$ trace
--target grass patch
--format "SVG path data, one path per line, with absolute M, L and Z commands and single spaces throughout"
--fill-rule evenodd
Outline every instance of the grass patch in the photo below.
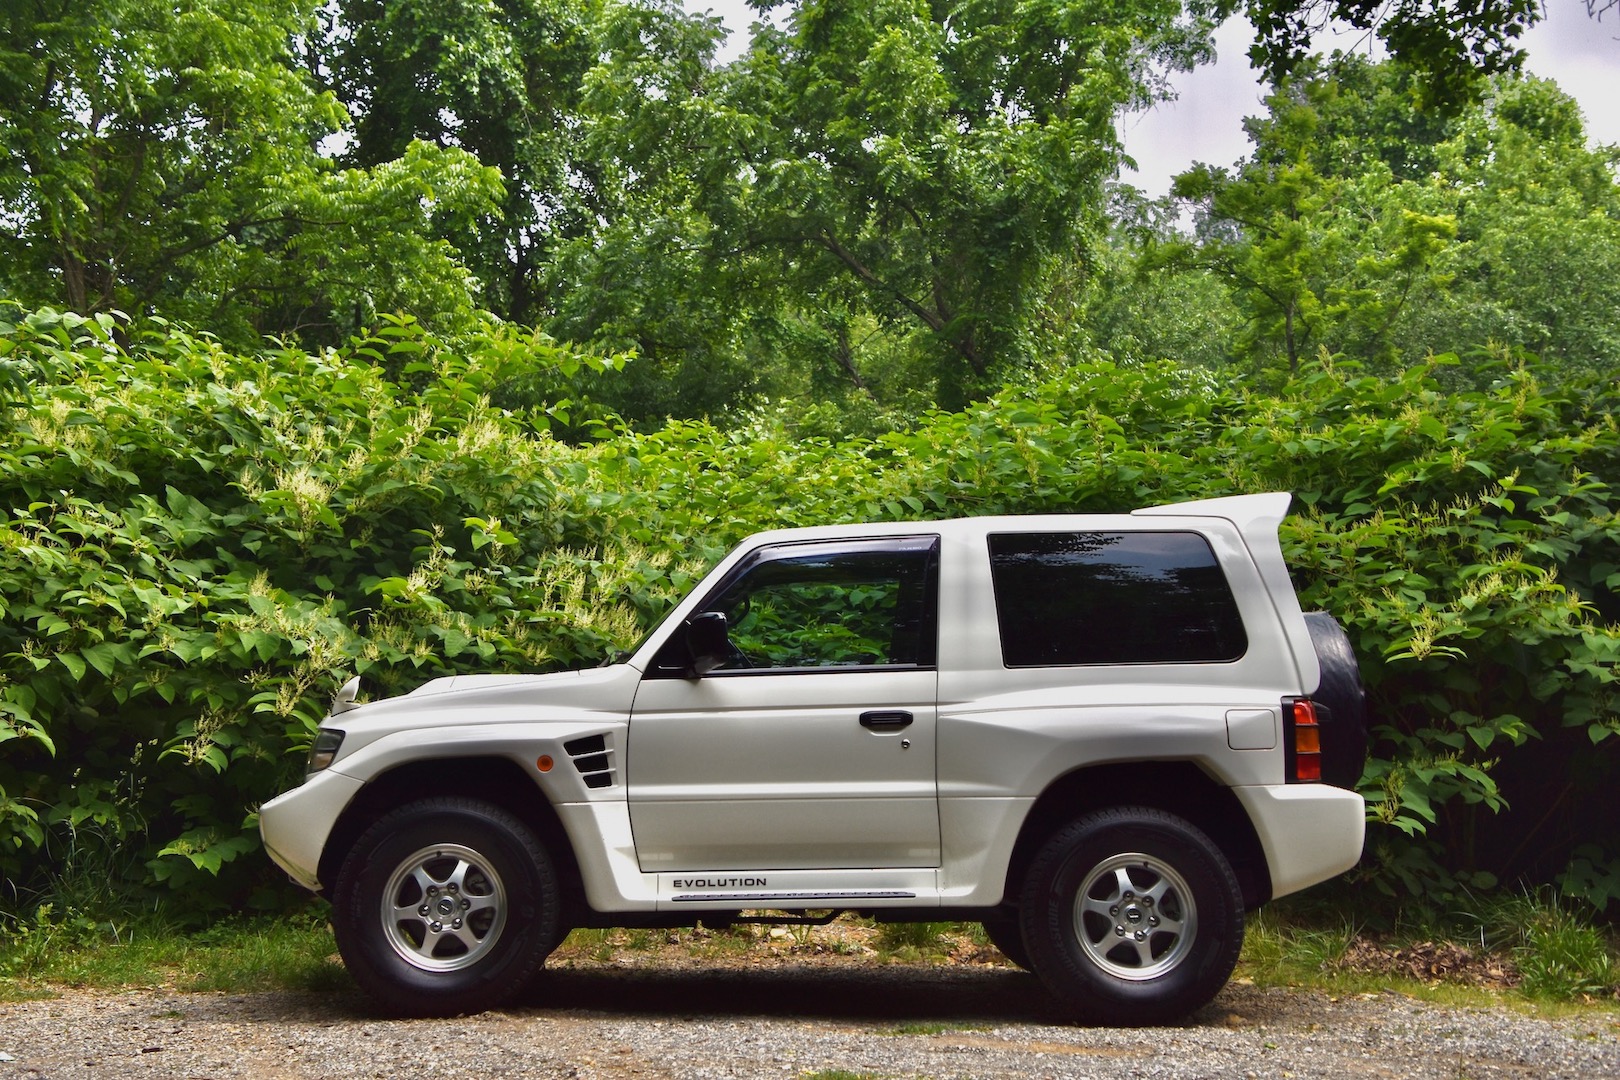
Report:
M 1620 990 L 1620 954 L 1613 933 L 1591 922 L 1576 906 L 1553 892 L 1527 893 L 1498 897 L 1482 906 L 1481 941 L 1512 955 L 1521 978 L 1520 991 L 1534 1000 L 1563 1001 L 1615 997 Z
M 1340 912 L 1316 906 L 1296 909 L 1287 901 L 1269 906 L 1250 918 L 1236 977 L 1260 986 L 1302 986 L 1340 995 L 1393 991 L 1444 1004 L 1473 1005 L 1518 1000 L 1533 1004 L 1541 1011 L 1558 1006 L 1620 1008 L 1620 945 L 1611 929 L 1599 925 L 1577 906 L 1546 890 L 1540 893 L 1501 894 L 1480 900 L 1467 910 L 1454 906 L 1443 923 L 1418 924 L 1382 932 L 1369 932 Z
M 882 956 L 907 962 L 912 962 L 948 953 L 951 947 L 947 934 L 966 930 L 965 925 L 945 922 L 887 922 L 879 925 L 875 946 Z
M 1291 985 L 1314 982 L 1331 973 L 1356 936 L 1355 926 L 1347 923 L 1324 927 L 1304 924 L 1264 907 L 1248 920 L 1244 944 L 1239 963 L 1238 974 L 1262 986 Z
M 1303 987 L 1339 996 L 1393 991 L 1451 1006 L 1522 1002 L 1542 1012 L 1620 1009 L 1620 941 L 1576 904 L 1546 892 L 1494 895 L 1465 908 L 1453 904 L 1446 924 L 1371 933 L 1344 910 L 1280 901 L 1251 917 L 1235 978 L 1260 987 Z M 230 917 L 203 931 L 184 931 L 151 914 L 125 921 L 96 921 L 75 913 L 60 917 L 44 904 L 28 919 L 0 915 L 0 1002 L 48 997 L 59 986 L 96 988 L 169 987 L 186 991 L 329 991 L 353 985 L 337 956 L 322 906 L 291 917 Z M 673 930 L 575 929 L 549 962 L 555 967 L 632 958 L 638 963 L 661 964 L 669 957 L 723 961 L 759 951 L 783 958 L 812 953 L 864 957 L 868 962 L 919 963 L 980 962 L 979 951 L 988 948 L 978 923 L 880 923 L 846 917 L 826 927 L 769 928 L 751 925 Z M 965 1025 L 922 1022 L 896 1027 L 895 1035 L 933 1035 Z
M 901 1024 L 886 1030 L 885 1034 L 896 1036 L 932 1036 L 950 1032 L 990 1030 L 990 1025 L 982 1023 L 964 1022 L 915 1021 Z
M 14 1001 L 49 996 L 52 985 L 106 989 L 171 986 L 181 990 L 245 992 L 271 990 L 327 991 L 352 985 L 347 973 L 335 958 L 335 946 L 323 916 L 305 915 L 292 918 L 229 918 L 202 932 L 182 932 L 152 916 L 112 931 L 102 928 L 51 924 L 49 910 L 29 924 L 17 926 L 0 945 L 0 999 Z
M 696 928 L 664 929 L 626 928 L 576 928 L 569 933 L 548 961 L 551 966 L 568 966 L 581 961 L 607 963 L 620 956 L 636 953 L 655 954 L 671 948 L 697 959 L 733 957 L 747 953 L 756 943 L 758 936 L 752 927 L 739 925 L 720 929 Z
M 325 920 L 300 924 L 265 920 L 242 926 L 220 927 L 194 938 L 181 963 L 190 971 L 182 984 L 185 990 L 247 991 L 281 989 L 329 991 L 351 986 L 353 981 L 335 956 L 335 946 Z

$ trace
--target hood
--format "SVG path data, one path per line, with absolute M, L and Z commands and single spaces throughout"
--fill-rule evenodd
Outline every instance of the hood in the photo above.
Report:
M 480 724 L 523 723 L 600 718 L 621 722 L 627 717 L 641 673 L 625 663 L 603 668 L 538 675 L 461 675 L 435 679 L 404 695 L 356 705 L 326 718 L 325 725 L 349 732 L 348 746 L 406 728 L 441 727 Z

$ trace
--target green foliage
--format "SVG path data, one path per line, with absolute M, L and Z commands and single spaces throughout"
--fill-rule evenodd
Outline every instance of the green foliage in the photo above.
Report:
M 1620 861 L 1606 856 L 1603 848 L 1597 844 L 1584 844 L 1575 848 L 1567 868 L 1557 881 L 1558 888 L 1566 896 L 1583 901 L 1600 913 L 1606 913 L 1610 902 L 1620 898 Z
M 336 961 L 326 917 L 307 913 L 269 917 L 225 917 L 204 930 L 188 933 L 150 914 L 118 927 L 77 925 L 44 905 L 31 919 L 6 923 L 0 943 L 0 1000 L 25 996 L 43 983 L 112 989 L 170 983 L 186 991 L 228 991 L 238 993 L 271 990 L 326 991 L 353 986 L 345 970 Z
M 883 953 L 894 954 L 901 959 L 913 959 L 940 951 L 947 946 L 943 936 L 947 930 L 955 929 L 955 924 L 939 922 L 888 922 L 880 924 L 877 939 L 877 948 Z
M 1550 923 L 1533 926 L 1527 934 L 1527 941 L 1521 952 L 1520 966 L 1525 994 L 1557 1000 L 1612 997 L 1620 985 L 1620 962 L 1616 962 L 1614 950 L 1603 930 L 1566 917 Z
M 1091 349 L 1105 357 L 1132 362 L 1173 361 L 1186 366 L 1218 370 L 1233 360 L 1243 321 L 1228 284 L 1217 271 L 1183 264 L 1163 265 L 1134 257 L 1129 239 L 1118 236 L 1093 269 L 1090 277 L 1075 290 L 1082 298 L 1071 316 L 1053 328 L 1070 344 L 1069 352 L 1084 354 Z M 1069 304 L 1061 293 L 1051 305 L 1055 310 Z
M 1291 376 L 1298 373 L 1301 359 L 1321 345 L 1332 352 L 1380 362 L 1394 357 L 1389 331 L 1410 300 L 1424 298 L 1449 280 L 1434 265 L 1458 231 L 1455 216 L 1418 211 L 1397 197 L 1388 166 L 1375 158 L 1346 178 L 1323 173 L 1311 158 L 1319 154 L 1317 93 L 1298 103 L 1285 88 L 1270 99 L 1270 118 L 1253 127 L 1257 144 L 1254 156 L 1234 173 L 1202 165 L 1176 178 L 1172 195 L 1193 205 L 1200 216 L 1198 237 L 1161 242 L 1150 253 L 1149 266 L 1178 266 L 1210 272 L 1227 281 L 1246 323 L 1236 338 L 1236 354 L 1263 364 L 1269 354 L 1279 354 Z
M 1447 111 L 1479 97 L 1483 75 L 1518 72 L 1524 61 L 1518 38 L 1543 17 L 1543 7 L 1532 0 L 1489 0 L 1466 4 L 1427 3 L 1417 0 L 1222 0 L 1213 6 L 1224 14 L 1242 10 L 1256 27 L 1256 40 L 1248 55 L 1274 83 L 1297 69 L 1308 53 L 1313 36 L 1322 27 L 1334 21 L 1377 33 L 1390 55 L 1419 73 L 1413 86 L 1428 109 Z
M 1240 960 L 1240 974 L 1266 985 L 1296 985 L 1316 979 L 1335 968 L 1357 937 L 1359 928 L 1346 917 L 1335 918 L 1331 915 L 1301 919 L 1286 910 L 1282 905 L 1271 905 L 1251 915 L 1247 921 Z
M 1237 491 L 1290 490 L 1298 499 L 1281 537 L 1306 605 L 1332 611 L 1348 625 L 1371 689 L 1377 746 L 1362 784 L 1371 809 L 1370 855 L 1358 879 L 1377 892 L 1433 899 L 1522 873 L 1558 874 L 1580 844 L 1606 844 L 1604 811 L 1575 815 L 1562 797 L 1526 788 L 1511 766 L 1542 745 L 1577 738 L 1591 800 L 1614 790 L 1620 534 L 1610 487 L 1620 453 L 1613 386 L 1542 383 L 1536 368 L 1509 354 L 1471 357 L 1472 387 L 1450 390 L 1454 356 L 1385 380 L 1351 366 L 1310 366 L 1281 393 L 1241 392 L 1177 365 L 1077 364 L 1053 380 L 864 440 L 805 439 L 765 415 L 741 430 L 685 421 L 648 434 L 600 426 L 600 440 L 572 447 L 549 436 L 545 412 L 509 413 L 488 402 L 519 373 L 619 365 L 494 326 L 454 351 L 407 319 L 318 354 L 281 346 L 245 356 L 171 326 L 118 342 L 118 323 L 37 311 L 0 326 L 0 354 L 27 371 L 34 400 L 1 416 L 0 506 L 0 865 L 21 896 L 61 885 L 70 843 L 110 882 L 179 891 L 191 906 L 249 899 L 268 871 L 254 852 L 254 806 L 293 780 L 330 690 L 357 671 L 389 693 L 453 671 L 530 670 L 593 662 L 631 643 L 739 537 L 770 526 L 993 513 L 1100 511 Z M 1599 902 L 1609 866 L 1595 849 L 1570 868 Z M 1552 850 L 1558 865 L 1537 869 L 1524 850 Z
M 659 367 L 680 370 L 698 358 L 755 360 L 788 343 L 819 373 L 871 391 L 890 367 L 874 362 L 898 351 L 919 367 L 934 400 L 955 408 L 1039 359 L 1042 285 L 1060 264 L 1081 262 L 1103 230 L 1104 184 L 1120 164 L 1115 112 L 1153 99 L 1148 63 L 1187 67 L 1207 50 L 1208 24 L 1158 0 L 1115 6 L 1104 19 L 1088 8 L 1022 0 L 988 0 L 947 9 L 894 0 L 867 6 L 804 0 L 781 28 L 762 23 L 741 59 L 715 70 L 713 24 L 656 6 L 610 9 L 604 33 L 608 59 L 588 76 L 591 157 L 621 197 L 600 234 L 575 242 L 564 261 L 575 285 L 559 307 L 567 335 L 635 347 Z
M 1443 999 L 1455 1000 L 1468 984 L 1492 986 L 1492 990 L 1472 994 L 1483 1003 L 1500 1000 L 1499 993 L 1508 986 L 1520 997 L 1540 1003 L 1613 1003 L 1620 988 L 1620 951 L 1612 934 L 1597 926 L 1580 909 L 1549 889 L 1462 896 L 1458 905 L 1433 917 L 1405 912 L 1392 929 L 1367 934 L 1358 923 L 1367 913 L 1359 904 L 1352 913 L 1342 898 L 1286 899 L 1250 916 L 1239 973 L 1262 985 L 1311 985 L 1339 995 L 1392 989 L 1425 997 L 1436 990 Z
M 352 141 L 342 155 L 346 162 L 366 171 L 403 158 L 423 143 L 460 148 L 503 176 L 505 191 L 473 220 L 434 219 L 430 235 L 453 246 L 481 282 L 483 305 L 510 321 L 532 323 L 544 314 L 546 275 L 557 244 L 584 231 L 595 215 L 591 166 L 580 144 L 579 103 L 585 73 L 598 59 L 597 36 L 603 5 L 595 0 L 500 0 L 484 3 L 441 3 L 434 0 L 344 0 L 327 8 L 332 16 L 317 44 L 337 97 L 353 113 Z
M 0 283 L 8 295 L 83 312 L 156 311 L 204 325 L 237 342 L 255 342 L 261 333 L 307 333 L 333 342 L 381 312 L 406 307 L 450 327 L 471 324 L 475 289 L 454 249 L 434 229 L 465 236 L 502 194 L 499 175 L 462 150 L 415 143 L 365 169 L 339 170 L 316 146 L 348 119 L 340 105 L 293 61 L 294 40 L 309 30 L 313 6 L 304 0 L 198 0 L 181 10 L 154 0 L 41 0 L 39 4 L 11 5 L 0 21 Z
M 113 878 L 160 883 L 200 899 L 216 874 L 246 864 L 238 886 L 260 879 L 253 806 L 292 779 L 335 680 L 358 671 L 395 690 L 428 675 L 495 667 L 529 671 L 594 656 L 634 635 L 639 614 L 618 596 L 622 582 L 658 578 L 665 560 L 619 548 L 613 565 L 569 548 L 549 464 L 560 448 L 487 403 L 490 386 L 514 370 L 574 362 L 573 354 L 540 339 L 491 330 L 471 359 L 452 355 L 411 321 L 394 321 L 343 349 L 314 354 L 286 348 L 243 357 L 178 329 L 146 333 L 129 349 L 116 344 L 112 324 L 42 311 L 0 326 L 0 349 L 28 364 L 37 390 L 32 408 L 9 410 L 0 462 L 0 619 L 0 865 L 15 888 L 53 891 L 69 837 L 98 834 L 107 849 L 140 855 Z M 382 377 L 390 365 L 421 388 L 405 391 Z M 659 583 L 644 592 L 667 599 Z
M 1561 1001 L 1610 997 L 1620 990 L 1620 958 L 1611 935 L 1593 924 L 1580 910 L 1555 893 L 1544 891 L 1505 896 L 1487 905 L 1483 921 L 1485 942 L 1513 955 L 1522 978 L 1521 991 L 1531 998 Z
M 1338 56 L 1311 65 L 1268 97 L 1266 115 L 1248 121 L 1254 151 L 1232 171 L 1202 165 L 1177 178 L 1173 195 L 1197 216 L 1196 236 L 1149 227 L 1142 277 L 1214 275 L 1226 283 L 1243 323 L 1231 351 L 1257 368 L 1285 364 L 1291 374 L 1318 349 L 1392 372 L 1431 353 L 1509 341 L 1571 371 L 1608 371 L 1620 349 L 1620 294 L 1607 286 L 1620 271 L 1620 160 L 1612 149 L 1587 147 L 1578 108 L 1550 83 L 1526 78 L 1493 82 L 1486 103 L 1443 119 L 1419 109 L 1409 94 L 1410 73 L 1401 67 Z M 1209 362 L 1200 349 L 1189 348 L 1182 358 Z M 1215 301 L 1205 299 L 1199 311 L 1219 314 Z

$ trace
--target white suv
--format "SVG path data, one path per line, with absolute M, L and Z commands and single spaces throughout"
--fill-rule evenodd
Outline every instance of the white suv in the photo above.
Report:
M 1249 909 L 1353 867 L 1363 847 L 1364 800 L 1351 789 L 1365 761 L 1366 724 L 1357 662 L 1332 618 L 1302 615 L 1277 540 L 1289 496 L 1271 493 L 1157 507 L 1127 515 L 1018 517 L 810 528 L 757 534 L 738 547 L 634 650 L 612 666 L 564 674 L 460 676 L 435 680 L 402 697 L 356 705 L 356 680 L 344 687 L 319 732 L 304 784 L 264 805 L 260 825 L 269 854 L 301 884 L 333 900 L 336 941 L 356 980 L 395 1013 L 430 1016 L 484 1010 L 521 989 L 570 927 L 724 925 L 749 911 L 787 922 L 857 911 L 880 920 L 976 920 L 1011 960 L 1033 970 L 1082 1019 L 1112 1023 L 1164 1022 L 1207 1003 L 1231 975 Z

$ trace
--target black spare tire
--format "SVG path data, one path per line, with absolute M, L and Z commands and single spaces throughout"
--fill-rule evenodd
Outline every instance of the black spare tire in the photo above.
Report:
M 1357 661 L 1348 636 L 1336 619 L 1324 612 L 1309 612 L 1304 616 L 1319 663 L 1320 683 L 1308 697 L 1326 710 L 1321 716 L 1322 780 L 1328 784 L 1353 790 L 1361 777 L 1368 754 L 1368 723 L 1366 697 Z

